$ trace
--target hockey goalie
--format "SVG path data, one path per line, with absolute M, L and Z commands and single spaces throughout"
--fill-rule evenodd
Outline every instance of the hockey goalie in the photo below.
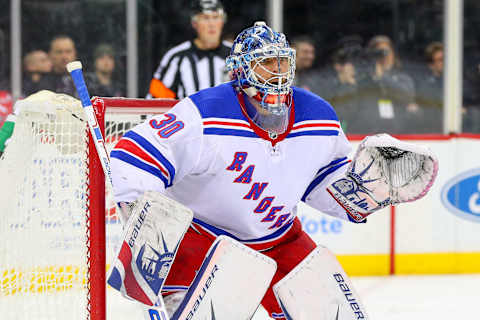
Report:
M 369 215 L 389 205 L 421 199 L 433 185 L 438 169 L 436 157 L 424 147 L 403 142 L 384 134 L 367 137 L 360 145 L 353 158 L 349 159 L 351 147 L 342 130 L 333 107 L 316 95 L 292 86 L 295 72 L 295 50 L 290 47 L 284 34 L 276 32 L 261 21 L 236 36 L 227 64 L 232 76 L 232 81 L 194 94 L 182 100 L 166 114 L 156 116 L 126 133 L 111 153 L 112 175 L 116 201 L 122 205 L 124 215 L 128 219 L 123 247 L 110 273 L 109 283 L 129 297 L 151 306 L 156 305 L 158 296 L 163 296 L 168 311 L 173 319 L 250 319 L 260 303 L 272 319 L 368 319 L 367 314 L 348 278 L 332 253 L 327 249 L 318 245 L 303 231 L 297 215 L 297 204 L 301 201 L 327 214 L 355 223 L 364 223 Z M 182 211 L 191 211 L 191 216 L 177 217 L 178 204 L 182 205 Z M 159 203 L 160 194 L 175 202 Z

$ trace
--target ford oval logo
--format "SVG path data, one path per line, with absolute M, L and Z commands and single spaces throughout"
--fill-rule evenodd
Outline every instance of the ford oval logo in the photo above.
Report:
M 441 195 L 442 201 L 448 210 L 460 217 L 466 219 L 476 222 L 480 222 L 480 169 L 475 169 L 463 173 L 449 180 L 443 188 Z

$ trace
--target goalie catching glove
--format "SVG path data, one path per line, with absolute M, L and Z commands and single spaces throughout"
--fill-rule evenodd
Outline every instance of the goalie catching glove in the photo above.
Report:
M 438 171 L 438 161 L 431 151 L 424 147 L 409 143 L 403 142 L 386 134 L 379 134 L 372 136 L 366 137 L 359 146 L 355 155 L 344 176 L 337 180 L 327 187 L 327 190 L 344 209 L 355 222 L 362 222 L 370 214 L 389 205 L 414 201 L 423 197 L 432 186 Z

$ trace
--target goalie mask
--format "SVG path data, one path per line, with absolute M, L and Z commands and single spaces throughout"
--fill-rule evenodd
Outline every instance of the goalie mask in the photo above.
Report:
M 236 82 L 238 90 L 241 90 L 258 104 L 260 108 L 255 108 L 247 104 L 246 108 L 249 115 L 256 124 L 266 131 L 279 134 L 284 132 L 288 125 L 289 110 L 292 103 L 292 91 L 291 86 L 293 82 L 295 71 L 295 50 L 289 47 L 285 35 L 274 31 L 263 22 L 256 22 L 253 27 L 247 28 L 237 36 L 233 44 L 230 56 L 227 57 L 226 62 L 228 69 L 232 72 L 233 78 Z

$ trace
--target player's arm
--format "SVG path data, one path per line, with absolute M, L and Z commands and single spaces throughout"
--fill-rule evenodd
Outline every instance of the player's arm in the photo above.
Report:
M 172 264 L 179 244 L 190 224 L 193 214 L 191 210 L 163 195 L 164 191 L 193 170 L 198 160 L 202 147 L 202 134 L 200 116 L 190 100 L 185 98 L 167 113 L 152 118 L 129 131 L 122 137 L 111 152 L 111 172 L 115 199 L 120 205 L 126 222 L 123 242 L 107 282 L 126 296 L 148 305 L 154 304 Z M 153 257 L 163 264 L 159 272 L 150 273 L 153 271 L 142 267 L 151 264 Z
M 339 176 L 344 175 L 351 161 L 349 155 L 352 149 L 351 144 L 350 144 L 342 131 L 340 131 L 338 137 L 336 137 L 335 148 L 332 153 L 330 162 L 322 164 L 318 170 L 315 176 L 307 187 L 302 197 L 302 201 L 314 208 L 326 214 L 345 220 L 351 220 L 343 208 L 331 197 L 327 191 L 327 186 L 334 182 L 335 178 Z
M 193 170 L 200 156 L 203 144 L 202 124 L 200 115 L 189 98 L 181 101 L 167 113 L 153 117 L 129 131 L 122 137 L 111 152 L 112 177 L 115 200 L 121 203 L 134 201 L 146 191 L 153 191 L 162 192 Z
M 380 134 L 366 137 L 359 146 L 355 155 L 344 174 L 337 177 L 332 183 L 327 186 L 327 191 L 338 204 L 344 208 L 351 220 L 362 223 L 368 215 L 389 205 L 414 201 L 423 197 L 432 186 L 438 171 L 438 162 L 434 154 L 428 148 L 398 140 L 386 134 Z

